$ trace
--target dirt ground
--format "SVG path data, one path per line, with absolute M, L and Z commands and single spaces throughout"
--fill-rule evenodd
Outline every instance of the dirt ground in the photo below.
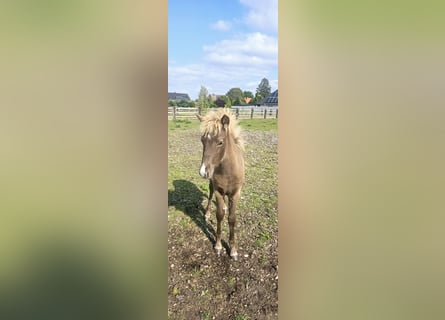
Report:
M 227 215 L 224 220 L 222 237 L 226 252 L 217 257 L 213 249 L 216 226 L 215 202 L 208 225 L 204 219 L 204 209 L 207 203 L 208 189 L 208 182 L 199 176 L 199 170 L 202 148 L 198 129 L 194 127 L 169 131 L 169 164 L 168 259 L 169 268 L 168 287 L 168 319 L 235 319 L 239 320 L 254 319 L 278 319 L 278 224 L 277 147 L 278 139 L 276 130 L 252 130 L 243 132 L 246 142 L 246 183 L 243 189 L 237 212 L 237 235 L 239 259 L 235 261 L 228 256 L 228 230 Z

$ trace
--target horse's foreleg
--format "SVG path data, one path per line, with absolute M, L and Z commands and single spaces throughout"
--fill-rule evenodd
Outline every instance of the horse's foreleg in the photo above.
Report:
M 226 207 L 225 204 L 224 200 L 224 196 L 217 191 L 216 190 L 215 194 L 217 201 L 217 208 L 216 212 L 217 224 L 216 238 L 215 249 L 218 255 L 220 254 L 222 249 L 221 236 L 221 224 L 224 217 Z
M 209 194 L 207 206 L 205 213 L 205 218 L 206 222 L 207 222 L 210 216 L 211 206 L 211 204 L 214 192 L 212 180 L 211 182 L 210 180 L 209 185 Z
M 235 237 L 236 217 L 236 211 L 237 203 L 240 197 L 240 189 L 237 193 L 230 197 L 229 198 L 229 213 L 228 217 L 229 229 L 230 234 L 229 234 L 230 256 L 235 260 L 237 260 L 238 256 Z

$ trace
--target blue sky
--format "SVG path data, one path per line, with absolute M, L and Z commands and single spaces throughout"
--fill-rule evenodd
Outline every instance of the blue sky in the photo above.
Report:
M 210 93 L 219 94 L 225 94 L 230 88 L 235 87 L 255 92 L 258 85 L 264 77 L 268 79 L 273 91 L 278 88 L 278 0 L 169 0 L 168 21 L 168 91 L 186 93 L 194 100 L 198 97 L 201 86 L 205 86 Z

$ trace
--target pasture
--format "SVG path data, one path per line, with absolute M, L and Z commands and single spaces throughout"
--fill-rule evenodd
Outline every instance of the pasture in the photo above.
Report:
M 208 180 L 203 179 L 199 174 L 202 152 L 198 120 L 169 121 L 168 158 L 168 263 L 169 267 L 168 284 L 168 319 L 278 319 L 278 311 L 278 159 L 277 148 L 278 140 L 276 119 L 251 119 L 238 122 L 244 131 L 245 147 L 246 180 L 237 209 L 237 236 L 239 260 L 235 262 L 223 249 L 223 254 L 218 257 L 213 250 L 213 241 L 216 228 L 215 203 L 208 224 L 205 223 L 204 214 L 208 193 Z M 228 227 L 226 214 L 222 227 L 222 240 L 228 243 Z

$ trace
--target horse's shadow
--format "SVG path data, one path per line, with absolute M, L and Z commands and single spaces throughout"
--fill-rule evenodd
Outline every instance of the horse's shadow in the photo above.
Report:
M 189 217 L 201 230 L 206 236 L 212 244 L 214 246 L 216 242 L 216 233 L 214 228 L 205 220 L 205 213 L 206 209 L 203 205 L 203 202 L 207 203 L 208 195 L 205 193 L 192 182 L 185 180 L 174 180 L 173 182 L 174 190 L 168 190 L 168 206 L 174 206 L 177 210 L 181 211 Z M 226 250 L 226 252 L 229 252 L 229 245 L 223 240 L 221 240 L 222 244 Z M 213 202 L 212 207 L 214 212 L 217 205 Z

